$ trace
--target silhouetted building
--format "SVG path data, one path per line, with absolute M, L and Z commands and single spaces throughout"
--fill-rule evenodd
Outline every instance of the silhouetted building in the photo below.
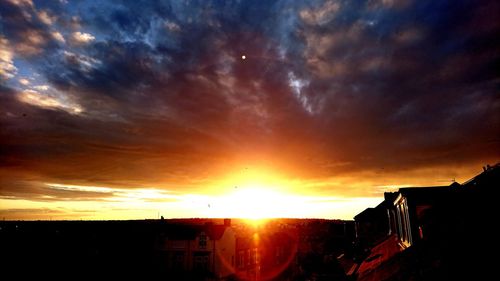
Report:
M 236 237 L 229 220 L 225 220 L 223 225 L 215 225 L 212 223 L 207 223 L 203 225 L 167 225 L 162 234 L 158 248 L 168 274 L 172 276 L 182 276 L 185 280 L 187 275 L 192 275 L 193 280 L 213 279 L 218 280 L 224 280 L 235 273 L 235 253 Z
M 259 274 L 260 268 L 260 261 L 258 243 L 257 236 L 246 235 L 244 236 L 237 237 L 236 242 L 236 272 L 239 277 L 243 279 L 254 279 Z
M 286 231 L 275 231 L 267 228 L 265 231 L 259 231 L 249 235 L 238 236 L 236 240 L 236 251 L 237 255 L 236 264 L 236 276 L 243 280 L 282 280 L 273 278 L 286 275 L 291 275 L 292 267 L 296 265 L 297 242 L 295 237 Z
M 390 194 L 386 194 L 386 197 L 395 198 L 392 202 L 392 206 L 389 206 L 389 233 L 394 233 L 398 236 L 401 247 L 405 249 L 423 238 L 425 221 L 427 217 L 426 214 L 432 209 L 448 207 L 452 207 L 457 198 L 457 191 L 454 187 L 448 186 L 441 186 L 439 187 L 423 187 L 401 188 L 398 192 Z
M 384 193 L 384 201 L 376 207 L 367 209 L 355 217 L 358 243 L 368 248 L 361 252 L 363 261 L 357 271 L 358 280 L 406 280 L 417 277 L 421 280 L 451 280 L 459 278 L 478 278 L 478 276 L 487 276 L 486 272 L 491 268 L 486 266 L 485 252 L 488 247 L 482 243 L 489 231 L 479 226 L 487 226 L 492 223 L 494 202 L 496 197 L 495 188 L 500 187 L 500 164 L 485 167 L 482 173 L 461 185 L 455 182 L 449 186 L 400 188 L 397 192 Z
M 365 247 L 371 246 L 376 243 L 381 239 L 385 238 L 388 234 L 389 225 L 388 216 L 388 206 L 387 208 L 388 201 L 384 201 L 374 208 L 368 208 L 354 217 L 355 222 L 356 238 L 359 242 L 359 243 Z

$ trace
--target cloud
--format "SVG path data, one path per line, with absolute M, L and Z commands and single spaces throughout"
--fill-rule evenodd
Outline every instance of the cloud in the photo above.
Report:
M 169 31 L 173 32 L 177 32 L 181 30 L 180 26 L 174 22 L 167 21 L 166 23 L 165 21 L 165 26 Z
M 161 190 L 152 188 L 127 188 L 105 187 L 61 184 L 53 183 L 44 183 L 50 190 L 48 193 L 52 193 L 50 200 L 97 200 L 116 201 L 120 202 L 127 201 L 127 202 L 134 201 L 144 201 L 155 200 L 155 202 L 166 202 L 175 200 L 180 198 L 180 196 L 169 192 L 165 190 Z
M 54 109 L 60 109 L 72 114 L 78 114 L 82 113 L 83 109 L 77 104 L 73 103 L 67 99 L 64 95 L 43 94 L 35 90 L 28 89 L 18 94 L 18 99 L 23 102 L 28 104 L 45 108 Z
M 55 31 L 51 33 L 54 39 L 62 43 L 65 43 L 66 42 L 64 37 L 63 36 L 60 32 Z
M 78 54 L 71 52 L 67 51 L 63 51 L 64 57 L 68 65 L 72 65 L 79 69 L 79 70 L 83 72 L 87 72 L 91 71 L 97 67 L 97 66 L 102 63 L 100 61 L 96 59 L 82 54 Z
M 17 72 L 17 69 L 14 64 L 13 61 L 14 54 L 11 48 L 7 39 L 0 36 L 0 77 L 3 79 L 7 79 L 11 78 L 15 76 Z
M 48 85 L 37 85 L 32 87 L 35 88 L 33 89 L 40 91 L 45 91 L 49 90 L 50 86 Z
M 19 83 L 26 86 L 30 84 L 30 81 L 28 79 L 24 78 L 21 78 L 17 81 L 19 81 Z
M 30 0 L 6 0 L 9 2 L 17 6 L 23 6 L 32 7 L 34 6 L 32 1 Z
M 6 181 L 0 191 L 0 199 L 13 200 L 28 200 L 42 202 L 75 201 L 99 201 L 127 203 L 140 202 L 167 202 L 176 201 L 182 199 L 185 195 L 176 193 L 163 189 L 154 188 L 116 187 L 91 186 L 87 185 L 77 185 L 54 183 L 47 183 L 35 181 L 22 181 L 12 182 Z
M 74 43 L 75 42 L 77 44 L 87 44 L 95 40 L 95 37 L 91 34 L 78 31 L 77 32 L 73 32 L 71 37 Z
M 10 209 L 0 209 L 0 215 L 3 219 L 7 218 L 8 219 L 26 220 L 43 219 L 52 219 L 52 215 L 56 217 L 60 215 L 67 215 L 67 212 L 58 209 L 44 208 L 14 208 Z
M 341 8 L 341 4 L 337 1 L 325 1 L 323 5 L 314 9 L 309 9 L 311 8 L 304 9 L 299 12 L 300 18 L 306 23 L 312 25 L 322 25 L 327 23 L 332 20 L 335 15 L 339 10 Z
M 0 4 L 0 8 L 5 12 L 2 16 L 2 35 L 9 41 L 12 48 L 17 55 L 24 57 L 31 57 L 39 55 L 43 53 L 50 52 L 56 47 L 51 35 L 50 26 L 56 18 L 51 16 L 46 10 L 38 11 L 35 6 L 31 1 L 5 1 Z
M 43 46 L 47 44 L 47 39 L 44 34 L 38 31 L 34 30 L 29 30 L 23 33 L 25 40 L 22 42 L 17 44 L 16 49 L 16 53 L 18 53 L 27 56 L 32 56 L 40 54 L 43 50 Z
M 44 202 L 59 201 L 98 201 L 111 199 L 114 195 L 113 191 L 91 190 L 82 190 L 69 187 L 69 188 L 54 186 L 48 184 L 32 181 L 17 181 L 19 182 L 10 183 L 13 187 L 4 186 L 0 192 L 0 199 L 17 200 L 27 200 Z
M 396 9 L 400 9 L 408 7 L 413 1 L 411 0 L 369 0 L 371 1 L 367 1 L 367 6 L 371 9 L 392 8 Z
M 40 20 L 41 21 L 47 25 L 51 25 L 55 22 L 57 18 L 56 17 L 49 14 L 50 13 L 45 10 L 43 10 L 38 12 L 38 16 Z
M 289 78 L 289 86 L 292 88 L 293 92 L 302 105 L 305 110 L 309 113 L 312 114 L 314 111 L 309 101 L 307 96 L 302 95 L 302 88 L 308 84 L 308 81 L 301 80 L 296 78 L 294 74 L 291 72 L 288 74 Z

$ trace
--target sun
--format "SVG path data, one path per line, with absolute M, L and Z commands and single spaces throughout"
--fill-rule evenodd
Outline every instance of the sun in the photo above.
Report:
M 266 218 L 274 217 L 276 214 L 276 204 L 283 203 L 285 199 L 283 195 L 269 189 L 261 187 L 243 187 L 228 196 L 228 199 L 232 201 L 240 214 L 240 216 L 248 219 L 259 220 Z
M 274 218 L 291 217 L 299 214 L 295 211 L 299 198 L 294 192 L 294 187 L 278 173 L 270 169 L 259 167 L 245 165 L 230 172 L 211 188 L 214 192 L 213 204 L 210 205 L 210 216 L 221 217 L 229 217 L 246 219 L 254 223 L 261 223 L 264 219 Z
M 219 197 L 217 202 L 214 206 L 215 216 L 226 216 L 245 219 L 253 225 L 258 225 L 264 223 L 266 219 L 275 218 L 290 217 L 293 211 L 296 207 L 297 199 L 293 195 L 285 193 L 274 187 L 261 185 L 257 186 L 253 185 L 242 186 L 234 187 L 232 192 L 229 192 Z

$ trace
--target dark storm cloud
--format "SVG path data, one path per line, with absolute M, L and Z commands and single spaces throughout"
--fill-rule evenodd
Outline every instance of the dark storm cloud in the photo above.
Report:
M 21 58 L 50 86 L 51 98 L 26 102 L 18 97 L 26 90 L 9 80 L 0 88 L 2 165 L 4 171 L 16 171 L 21 179 L 47 182 L 51 179 L 69 183 L 98 183 L 131 186 L 163 181 L 181 184 L 210 177 L 219 168 L 241 161 L 269 161 L 295 175 L 307 177 L 329 176 L 355 169 L 377 170 L 382 166 L 394 170 L 455 163 L 481 162 L 499 159 L 500 107 L 498 76 L 500 26 L 495 19 L 500 5 L 494 1 L 395 1 L 242 1 L 154 1 L 88 1 L 52 4 L 24 1 L 2 1 L 1 32 L 17 58 Z M 30 74 L 18 65 L 19 73 Z M 58 41 L 57 32 L 66 40 Z M 71 111 L 78 105 L 83 111 Z
M 185 174 L 196 173 L 203 176 L 202 168 L 190 166 L 194 162 L 207 163 L 224 154 L 217 141 L 207 135 L 194 130 L 183 128 L 164 120 L 152 119 L 145 117 L 135 117 L 128 121 L 99 120 L 71 115 L 65 112 L 38 108 L 21 103 L 14 98 L 14 93 L 3 95 L 1 106 L 4 113 L 1 117 L 2 128 L 0 132 L 2 143 L 1 163 L 4 168 L 8 169 L 7 175 L 15 170 L 18 178 L 27 178 L 33 180 L 51 179 L 60 182 L 116 184 L 126 186 L 140 186 L 144 184 L 143 179 L 147 177 L 155 181 L 165 179 L 174 182 L 185 180 Z M 128 173 L 132 169 L 134 174 Z M 123 181 L 118 179 L 124 177 Z
M 461 1 L 446 2 L 436 1 L 416 1 L 401 9 L 382 6 L 373 10 L 360 8 L 357 3 L 343 3 L 334 19 L 320 27 L 305 22 L 300 32 L 306 43 L 305 58 L 313 75 L 306 93 L 324 109 L 321 118 L 331 130 L 327 131 L 326 138 L 348 148 L 339 154 L 351 160 L 357 159 L 356 164 L 409 166 L 445 163 L 452 161 L 467 161 L 475 157 L 484 157 L 498 149 L 499 115 L 498 74 L 493 66 L 498 60 L 498 28 L 493 11 L 498 11 L 498 4 L 486 1 L 473 2 Z M 455 60 L 460 60 L 462 64 L 449 65 Z

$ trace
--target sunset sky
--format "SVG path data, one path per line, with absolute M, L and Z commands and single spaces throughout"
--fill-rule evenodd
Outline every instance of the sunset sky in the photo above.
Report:
M 404 186 L 447 185 L 464 181 L 481 172 L 484 165 L 500 162 L 500 1 L 375 0 L 357 1 L 67 1 L 0 0 L 0 219 L 136 219 L 164 217 L 312 217 L 350 219 L 365 208 L 377 205 L 385 192 Z

